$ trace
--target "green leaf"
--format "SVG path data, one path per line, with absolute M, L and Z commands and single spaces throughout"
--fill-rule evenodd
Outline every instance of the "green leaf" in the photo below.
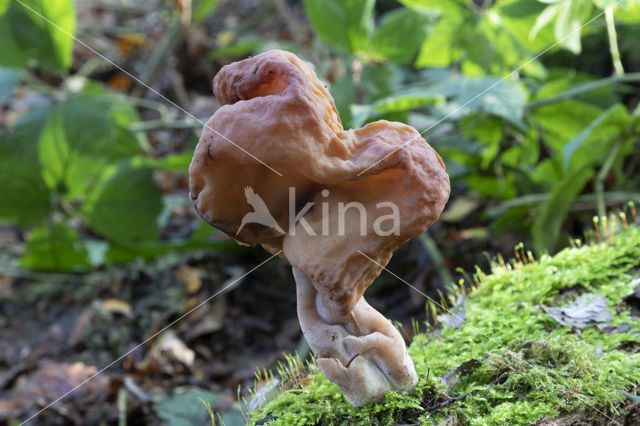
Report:
M 438 11 L 442 14 L 452 14 L 459 13 L 461 9 L 465 7 L 465 0 L 398 0 L 409 8 L 419 11 L 425 12 L 426 11 Z
M 538 124 L 544 130 L 543 137 L 548 146 L 554 150 L 558 151 L 562 150 L 565 144 L 570 140 L 577 136 L 586 126 L 600 115 L 602 111 L 601 109 L 586 103 L 574 100 L 568 100 L 534 109 L 534 116 Z
M 549 198 L 542 207 L 542 211 L 537 216 L 532 227 L 534 246 L 537 252 L 540 253 L 546 251 L 554 252 L 559 238 L 562 226 L 565 221 L 572 202 L 581 192 L 586 184 L 594 176 L 594 170 L 589 167 L 583 167 L 571 173 L 555 184 Z
M 598 160 L 603 158 L 614 143 L 618 141 L 627 126 L 631 121 L 631 117 L 628 113 L 625 106 L 620 104 L 616 104 L 600 114 L 597 118 L 590 123 L 577 135 L 566 144 L 563 148 L 563 169 L 565 170 L 577 168 L 585 164 L 592 164 Z
M 9 3 L 10 0 L 0 0 L 0 15 L 2 15 L 7 10 Z
M 348 53 L 352 53 L 366 50 L 373 27 L 373 11 L 375 0 L 303 0 L 304 7 L 314 32 L 324 41 L 338 46 Z
M 50 188 L 70 198 L 75 198 L 83 194 L 95 181 L 100 170 L 109 163 L 138 154 L 141 150 L 139 141 L 135 135 L 128 130 L 128 126 L 137 114 L 132 107 L 117 103 L 100 96 L 80 95 L 69 99 L 55 106 L 48 119 L 40 140 L 39 154 L 43 176 Z
M 527 127 L 522 120 L 526 101 L 526 93 L 520 84 L 507 80 L 502 80 L 497 77 L 476 77 L 454 76 L 435 84 L 425 87 L 416 87 L 399 91 L 388 97 L 380 99 L 370 106 L 358 106 L 360 120 L 385 113 L 403 111 L 434 104 L 447 99 L 447 103 L 439 107 L 443 114 L 450 115 L 452 119 L 457 119 L 472 112 L 483 112 L 503 118 L 521 128 Z
M 12 131 L 4 131 L 0 133 L 0 197 L 0 218 L 26 226 L 30 225 L 46 218 L 51 211 L 50 192 L 41 175 L 38 157 L 38 139 L 45 122 L 49 109 L 44 106 L 21 117 Z
M 162 195 L 155 185 L 152 176 L 152 169 L 145 167 L 137 167 L 125 162 L 106 168 L 96 186 L 88 196 L 82 207 L 86 222 L 89 227 L 109 240 L 126 245 L 156 239 L 158 235 L 156 220 L 162 209 Z
M 0 67 L 0 103 L 11 96 L 13 93 L 14 88 L 17 83 L 19 79 L 20 74 L 19 70 L 11 68 Z
M 431 67 L 445 67 L 458 60 L 463 53 L 463 49 L 459 45 L 459 39 L 463 28 L 468 31 L 470 29 L 466 25 L 470 22 L 465 14 L 456 13 L 442 16 L 431 30 L 429 35 L 421 46 L 418 58 L 415 63 L 415 66 L 420 68 Z
M 159 241 L 145 242 L 129 245 L 111 244 L 106 252 L 106 258 L 109 263 L 122 263 L 129 262 L 136 259 L 151 259 L 170 252 L 174 252 L 192 250 L 211 250 L 223 253 L 238 251 L 242 250 L 242 246 L 235 243 L 231 240 L 218 241 L 204 240 L 196 240 L 192 238 L 188 240 L 165 242 Z M 211 235 L 215 230 L 205 223 L 207 235 Z
M 356 93 L 353 81 L 352 73 L 348 72 L 330 86 L 330 91 L 334 100 L 337 109 L 343 126 L 347 129 L 362 123 L 357 124 L 353 122 L 352 114 L 349 107 L 356 102 Z
M 31 231 L 27 239 L 25 251 L 20 259 L 20 266 L 23 268 L 41 270 L 70 271 L 86 269 L 90 266 L 88 261 L 87 252 L 82 243 L 76 231 L 68 227 L 67 223 L 61 222 L 49 226 L 39 227 Z
M 581 50 L 581 27 L 589 19 L 592 9 L 592 5 L 591 0 L 563 0 L 554 5 L 548 7 L 558 6 L 554 29 L 554 34 L 557 40 L 561 45 L 575 54 L 579 54 Z
M 527 95 L 522 86 L 515 82 L 508 80 L 503 80 L 497 77 L 475 77 L 477 78 L 459 76 L 445 80 L 431 87 L 434 92 L 452 98 L 447 107 L 452 112 L 459 108 L 461 113 L 465 110 L 480 111 L 501 117 L 521 128 L 526 127 L 522 120 Z
M 544 27 L 537 31 L 534 37 L 531 36 L 532 30 L 538 20 L 541 13 L 545 10 L 546 6 L 542 2 L 527 0 L 503 0 L 497 2 L 491 7 L 491 11 L 495 11 L 500 17 L 505 27 L 513 37 L 515 37 L 524 47 L 533 52 L 538 52 L 543 50 L 549 46 L 555 41 L 551 27 Z
M 8 8 L 5 4 L 6 10 L 0 16 L 0 64 L 11 66 L 26 66 L 31 60 L 35 60 L 44 68 L 51 70 L 63 70 L 69 68 L 71 64 L 76 21 L 74 4 L 72 0 L 30 0 L 23 3 L 10 0 Z
M 370 53 L 377 57 L 380 57 L 401 64 L 408 64 L 414 59 L 418 49 L 421 45 L 427 34 L 432 19 L 429 15 L 409 9 L 399 9 L 386 14 L 383 18 L 372 39 L 370 49 Z
M 218 0 L 196 0 L 193 7 L 192 20 L 195 23 L 199 23 L 210 15 L 215 9 L 218 3 Z

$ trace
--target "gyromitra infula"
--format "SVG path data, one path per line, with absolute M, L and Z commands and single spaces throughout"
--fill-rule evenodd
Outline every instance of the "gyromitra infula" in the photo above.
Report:
M 272 50 L 222 68 L 214 80 L 214 93 L 222 105 L 208 121 L 196 148 L 190 168 L 190 196 L 199 215 L 210 224 L 241 243 L 253 245 L 260 244 L 271 253 L 279 253 L 292 264 L 297 288 L 298 314 L 302 330 L 323 373 L 340 387 L 351 404 L 360 406 L 379 398 L 388 390 L 413 386 L 418 379 L 402 337 L 387 319 L 367 304 L 362 296 L 365 290 L 379 274 L 399 245 L 421 234 L 438 218 L 449 196 L 450 184 L 442 160 L 413 127 L 396 122 L 378 121 L 354 130 L 344 130 L 332 98 L 310 66 L 290 52 Z

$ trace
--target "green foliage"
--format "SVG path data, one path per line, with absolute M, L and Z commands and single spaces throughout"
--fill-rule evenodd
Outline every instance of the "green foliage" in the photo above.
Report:
M 218 3 L 218 0 L 196 0 L 193 5 L 192 19 L 194 23 L 198 23 L 202 21 L 210 15 L 215 9 Z
M 373 8 L 376 0 L 302 0 L 313 29 L 320 38 L 327 42 L 335 44 L 348 53 L 358 52 L 366 49 L 373 25 Z
M 2 42 L 0 46 L 0 65 L 17 66 L 24 66 L 35 59 L 41 67 L 50 70 L 64 70 L 70 67 L 74 42 L 72 38 L 75 32 L 75 9 L 73 0 L 5 0 L 4 4 L 0 3 L 0 38 Z
M 120 99 L 99 94 L 78 94 L 34 110 L 19 119 L 11 129 L 0 134 L 0 183 L 6 190 L 0 192 L 0 218 L 26 226 L 40 224 L 29 236 L 21 264 L 27 268 L 62 270 L 82 269 L 102 263 L 90 260 L 92 250 L 86 249 L 76 230 L 69 227 L 65 221 L 48 222 L 62 214 L 64 218 L 79 217 L 87 228 L 113 243 L 128 245 L 158 239 L 157 219 L 163 207 L 162 196 L 152 180 L 152 170 L 142 157 L 143 141 L 129 130 L 129 126 L 138 120 L 136 110 Z
M 77 232 L 64 223 L 55 223 L 48 226 L 39 227 L 32 230 L 27 241 L 26 249 L 20 260 L 20 266 L 24 268 L 67 271 L 89 267 L 87 252 Z
M 19 77 L 19 71 L 15 69 L 4 67 L 0 67 L 0 102 L 1 102 L 10 97 L 13 93 L 14 88 L 18 81 Z
M 431 20 L 430 16 L 424 13 L 407 9 L 401 9 L 387 13 L 382 19 L 372 38 L 369 52 L 375 57 L 392 61 L 401 64 L 409 64 L 413 59 L 422 42 L 426 36 Z
M 162 198 L 152 179 L 151 168 L 131 166 L 126 162 L 112 165 L 103 170 L 99 180 L 83 204 L 82 208 L 87 225 L 92 229 L 114 242 L 122 244 L 127 244 L 158 239 L 158 234 L 156 219 L 162 210 Z
M 0 185 L 3 189 L 0 193 L 0 217 L 12 222 L 16 222 L 25 226 L 33 224 L 46 218 L 51 208 L 51 193 L 40 171 L 40 165 L 38 159 L 38 145 L 37 141 L 44 124 L 49 108 L 42 107 L 22 117 L 12 133 L 4 132 L 0 133 Z
M 494 231 L 515 231 L 541 251 L 558 249 L 567 218 L 571 216 L 574 203 L 586 197 L 601 206 L 608 195 L 601 191 L 603 165 L 614 175 L 615 190 L 637 196 L 638 173 L 625 168 L 638 148 L 637 134 L 640 129 L 638 118 L 629 112 L 622 83 L 640 81 L 640 72 L 602 79 L 590 74 L 556 67 L 554 58 L 565 58 L 559 49 L 584 55 L 600 55 L 600 49 L 585 53 L 581 40 L 585 34 L 608 40 L 601 18 L 586 26 L 603 8 L 615 6 L 617 18 L 627 11 L 631 17 L 640 6 L 636 0 L 612 4 L 595 0 L 501 0 L 479 4 L 465 1 L 402 0 L 405 6 L 380 14 L 373 31 L 358 31 L 357 44 L 346 44 L 346 24 L 331 18 L 330 6 L 320 7 L 321 2 L 307 2 L 307 11 L 314 29 L 320 38 L 352 54 L 345 59 L 346 72 L 331 87 L 345 127 L 358 127 L 377 119 L 405 121 L 419 129 L 444 157 L 455 190 L 474 192 L 492 206 L 490 220 Z M 322 13 L 325 18 L 321 29 L 314 23 Z M 369 4 L 360 11 L 366 16 L 370 15 Z M 354 59 L 362 64 L 360 70 L 352 67 Z M 640 22 L 640 15 L 624 20 Z
M 554 22 L 554 35 L 558 43 L 575 54 L 581 53 L 581 34 L 582 28 L 589 19 L 593 10 L 592 0 L 554 0 L 552 1 L 545 1 L 548 5 L 540 14 L 531 30 L 531 38 L 535 37 L 539 31 L 550 23 Z
M 444 157 L 456 197 L 461 193 L 478 200 L 488 227 L 494 232 L 511 231 L 540 251 L 558 249 L 566 239 L 567 219 L 576 217 L 576 204 L 597 204 L 639 197 L 640 175 L 633 159 L 640 147 L 636 134 L 640 133 L 640 107 L 632 113 L 634 91 L 628 85 L 640 82 L 640 73 L 635 72 L 603 78 L 610 55 L 602 55 L 603 43 L 610 43 L 611 22 L 597 15 L 607 9 L 615 16 L 620 52 L 626 68 L 639 60 L 634 42 L 640 17 L 640 1 L 578 0 L 497 0 L 489 3 L 460 0 L 402 0 L 397 4 L 364 0 L 303 0 L 303 6 L 311 26 L 321 43 L 312 43 L 318 74 L 332 82 L 330 89 L 346 128 L 358 127 L 378 118 L 406 122 L 417 128 Z M 75 93 L 56 93 L 0 134 L 0 184 L 9 190 L 0 191 L 0 220 L 40 229 L 67 226 L 85 246 L 86 259 L 75 264 L 80 268 L 159 254 L 175 248 L 201 247 L 203 240 L 159 241 L 159 235 L 170 205 L 152 181 L 153 170 L 185 172 L 191 156 L 189 151 L 160 159 L 148 157 L 146 139 L 129 128 L 139 120 L 136 109 L 125 100 L 105 96 L 101 88 Z M 32 74 L 22 68 L 29 66 L 64 77 L 71 64 L 75 18 L 72 0 L 37 0 L 26 2 L 0 0 L 0 102 L 11 97 L 17 84 Z M 271 47 L 285 47 L 306 56 L 305 47 L 286 41 L 263 40 L 258 34 L 234 34 L 208 55 L 212 59 L 238 58 Z M 193 1 L 192 23 L 200 23 L 217 7 L 217 0 Z M 580 53 L 580 62 L 571 55 Z
M 639 344 L 637 332 L 640 321 L 620 302 L 634 291 L 640 256 L 640 229 L 636 226 L 605 243 L 564 250 L 553 257 L 543 256 L 539 261 L 523 263 L 513 261 L 506 267 L 492 262 L 491 274 L 478 273 L 474 278 L 480 281 L 478 287 L 467 295 L 465 324 L 457 328 L 439 328 L 426 324 L 427 332 L 415 335 L 409 349 L 419 377 L 418 385 L 411 392 L 388 392 L 383 401 L 371 403 L 359 409 L 352 408 L 335 385 L 329 382 L 317 368 L 312 368 L 305 387 L 281 391 L 277 397 L 250 414 L 252 423 L 268 418 L 268 425 L 332 423 L 337 424 L 390 424 L 437 423 L 451 417 L 463 424 L 530 424 L 547 416 L 552 419 L 568 412 L 607 413 L 624 403 L 624 397 L 638 398 L 627 392 L 639 386 L 640 354 L 623 350 L 622 342 Z M 630 324 L 631 330 L 609 333 L 593 326 L 576 333 L 570 327 L 557 324 L 539 306 L 567 305 L 570 301 L 562 293 L 571 295 L 577 287 L 580 292 L 597 292 L 607 298 L 608 308 L 614 314 L 610 325 Z M 458 382 L 445 394 L 448 386 L 437 379 L 470 359 L 475 359 L 478 366 L 465 375 L 457 374 Z M 438 410 L 428 409 L 451 397 L 461 397 Z

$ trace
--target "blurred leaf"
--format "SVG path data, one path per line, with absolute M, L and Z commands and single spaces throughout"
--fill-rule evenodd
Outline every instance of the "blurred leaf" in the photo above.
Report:
M 431 30 L 428 36 L 421 46 L 418 58 L 415 63 L 415 66 L 420 68 L 429 67 L 445 67 L 449 65 L 460 58 L 464 51 L 460 45 L 461 31 L 470 31 L 469 27 L 464 26 L 473 24 L 472 18 L 469 13 L 458 13 L 456 12 L 442 16 Z
M 87 253 L 76 231 L 68 227 L 67 223 L 61 222 L 47 226 L 35 228 L 29 235 L 27 239 L 25 252 L 20 259 L 20 266 L 24 268 L 39 270 L 69 271 L 82 269 L 86 269 L 89 265 L 87 258 Z
M 373 11 L 375 0 L 302 0 L 314 32 L 324 41 L 338 46 L 348 53 L 352 53 L 366 50 L 373 27 Z
M 381 23 L 376 30 L 371 42 L 370 49 L 370 53 L 376 56 L 401 64 L 408 64 L 413 61 L 418 49 L 421 45 L 427 34 L 429 26 L 432 20 L 430 16 L 424 13 L 404 8 L 390 12 L 383 16 Z
M 241 40 L 226 46 L 219 47 L 211 51 L 208 55 L 210 59 L 215 60 L 231 57 L 240 57 L 248 55 L 257 50 L 264 43 L 258 39 L 251 39 L 243 41 Z
M 446 80 L 432 87 L 433 90 L 447 97 L 453 97 L 452 102 L 446 106 L 450 109 L 462 108 L 461 113 L 465 110 L 477 110 L 501 117 L 521 128 L 526 127 L 522 119 L 526 102 L 526 93 L 521 84 L 508 80 L 503 80 L 497 77 L 483 77 L 473 78 L 460 76 Z
M 483 112 L 503 118 L 522 129 L 526 127 L 522 119 L 526 102 L 526 93 L 520 84 L 507 80 L 502 80 L 497 77 L 476 77 L 454 76 L 435 84 L 425 87 L 416 87 L 396 92 L 395 94 L 377 101 L 364 111 L 369 116 L 382 113 L 412 109 L 440 102 L 444 99 L 448 99 L 448 102 L 439 106 L 443 114 L 451 115 L 453 119 L 459 118 L 473 112 Z
M 563 223 L 565 222 L 571 205 L 576 196 L 580 194 L 586 184 L 594 175 L 594 170 L 589 167 L 583 167 L 564 177 L 561 181 L 557 182 L 551 193 L 549 199 L 542 205 L 542 210 L 537 216 L 533 224 L 532 229 L 535 250 L 539 253 L 546 251 L 553 252 L 556 247 Z
M 357 123 L 353 121 L 352 113 L 350 107 L 351 105 L 356 103 L 356 93 L 353 81 L 353 76 L 349 71 L 329 87 L 331 93 L 339 113 L 340 118 L 345 129 L 361 126 L 361 123 Z
M 88 226 L 109 240 L 123 245 L 156 239 L 158 235 L 156 220 L 162 209 L 162 195 L 153 182 L 151 169 L 144 167 L 137 167 L 124 163 L 109 167 L 103 172 L 97 185 L 87 197 L 82 207 Z
M 459 12 L 461 7 L 465 7 L 466 0 L 398 0 L 403 4 L 412 9 L 420 11 L 438 11 L 442 14 L 454 14 L 455 12 Z
M 631 400 L 635 403 L 640 403 L 640 396 L 635 395 L 623 390 L 618 390 L 619 393 L 625 396 Z
M 50 192 L 41 174 L 38 158 L 38 139 L 45 122 L 49 108 L 43 107 L 31 112 L 20 118 L 13 131 L 4 131 L 0 133 L 0 188 L 0 217 L 12 222 L 18 223 L 24 226 L 30 225 L 47 217 L 51 211 Z
M 4 13 L 7 10 L 9 3 L 10 0 L 0 0 L 0 15 Z
M 560 45 L 566 48 L 575 54 L 579 54 L 581 50 L 581 27 L 587 21 L 590 16 L 592 8 L 592 4 L 591 0 L 564 0 L 557 3 L 560 9 L 556 17 L 554 32 L 556 38 Z
M 361 87 L 365 94 L 369 102 L 377 100 L 392 93 L 396 86 L 400 84 L 400 78 L 398 78 L 399 71 L 394 65 L 388 64 L 381 65 L 379 64 L 364 63 L 362 69 L 362 74 L 360 82 Z
M 215 9 L 218 3 L 218 0 L 195 0 L 194 3 L 192 17 L 192 22 L 199 23 L 210 15 Z
M 12 66 L 26 66 L 30 60 L 37 60 L 42 67 L 51 70 L 63 70 L 69 68 L 71 64 L 76 20 L 74 4 L 73 0 L 29 0 L 23 5 L 16 1 L 10 1 L 4 12 L 0 16 L 0 64 Z
M 581 27 L 590 17 L 592 9 L 592 0 L 558 0 L 558 1 L 544 3 L 551 3 L 539 15 L 534 25 L 531 29 L 530 34 L 531 39 L 535 38 L 539 31 L 555 20 L 554 31 L 554 36 L 559 45 L 569 50 L 575 54 L 579 54 L 581 50 Z
M 455 198 L 452 202 L 448 203 L 441 216 L 441 220 L 451 223 L 456 223 L 460 222 L 465 218 L 480 205 L 479 200 L 473 197 L 465 195 L 462 195 Z
M 45 128 L 41 136 L 39 153 L 43 176 L 50 188 L 72 199 L 81 195 L 93 184 L 99 172 L 110 162 L 138 154 L 141 150 L 135 135 L 127 130 L 129 120 L 137 115 L 132 107 L 127 105 L 115 106 L 104 97 L 81 95 L 69 99 L 55 106 L 48 118 Z
M 615 15 L 616 19 L 626 23 L 636 23 L 640 22 L 640 1 L 636 0 L 628 0 L 621 3 L 617 3 L 615 10 Z
M 555 41 L 551 27 L 538 30 L 534 37 L 531 36 L 531 29 L 535 24 L 540 15 L 546 7 L 544 3 L 538 1 L 524 0 L 502 0 L 495 3 L 490 9 L 498 13 L 506 30 L 522 44 L 526 48 L 534 52 L 539 52 L 551 45 Z
M 479 19 L 474 32 L 467 32 L 466 36 L 461 38 L 467 54 L 462 67 L 464 73 L 468 75 L 484 75 L 488 74 L 504 76 L 517 69 L 531 76 L 539 78 L 544 77 L 546 71 L 539 60 L 534 58 L 535 51 L 530 48 L 528 43 L 524 43 L 512 30 L 515 26 L 512 20 L 499 14 L 500 10 L 495 5 Z M 473 64 L 478 68 L 471 74 Z
M 19 79 L 20 72 L 18 69 L 3 67 L 0 66 L 0 103 L 11 96 L 13 93 L 14 88 L 17 83 Z
M 186 240 L 169 242 L 155 241 L 127 245 L 115 244 L 110 245 L 106 253 L 106 260 L 110 263 L 120 263 L 129 262 L 135 259 L 151 259 L 164 254 L 171 252 L 193 250 L 211 250 L 223 253 L 239 250 L 243 248 L 232 240 L 216 241 L 211 241 L 209 238 L 216 229 L 203 222 L 202 232 L 195 231 L 198 235 L 194 234 L 190 239 Z
M 600 115 L 602 111 L 601 109 L 586 103 L 574 100 L 568 100 L 534 109 L 533 115 L 537 123 L 543 130 L 542 136 L 551 149 L 559 151 L 562 150 L 565 144 L 579 134 L 586 126 Z
M 213 406 L 221 399 L 224 398 L 224 394 L 198 389 L 188 389 L 177 391 L 170 395 L 166 395 L 159 401 L 153 404 L 153 409 L 160 418 L 167 422 L 169 426 L 177 426 L 212 425 L 207 410 L 202 401 L 204 401 Z M 242 424 L 244 422 L 238 409 L 231 409 L 221 415 L 221 419 L 225 424 L 230 425 Z
M 592 165 L 596 160 L 605 158 L 606 154 L 613 144 L 619 140 L 631 120 L 631 117 L 624 106 L 620 104 L 616 104 L 602 113 L 563 147 L 563 170 L 574 169 L 585 164 Z

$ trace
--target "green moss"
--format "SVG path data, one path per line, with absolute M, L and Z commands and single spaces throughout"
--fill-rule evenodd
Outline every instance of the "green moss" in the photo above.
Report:
M 607 243 L 567 249 L 552 257 L 545 256 L 538 261 L 524 265 L 516 262 L 503 266 L 494 265 L 491 275 L 481 275 L 479 288 L 468 295 L 466 324 L 459 328 L 432 329 L 414 337 L 409 349 L 421 381 L 412 392 L 390 392 L 382 401 L 357 409 L 350 406 L 336 386 L 328 381 L 314 366 L 310 367 L 308 385 L 281 392 L 272 402 L 251 413 L 251 423 L 269 418 L 269 424 L 389 424 L 421 421 L 427 423 L 452 417 L 462 424 L 526 424 L 546 416 L 553 417 L 569 412 L 590 408 L 593 413 L 615 413 L 624 398 L 617 390 L 633 390 L 640 382 L 640 353 L 632 353 L 617 349 L 623 342 L 640 341 L 640 319 L 631 316 L 621 300 L 633 290 L 632 278 L 640 264 L 640 228 L 632 227 Z M 628 332 L 608 334 L 596 327 L 587 328 L 578 333 L 555 322 L 539 306 L 570 303 L 579 293 L 596 291 L 605 296 L 614 315 L 611 325 L 628 324 L 633 326 Z M 441 376 L 474 357 L 480 365 L 465 376 L 446 395 L 447 387 L 438 380 Z

